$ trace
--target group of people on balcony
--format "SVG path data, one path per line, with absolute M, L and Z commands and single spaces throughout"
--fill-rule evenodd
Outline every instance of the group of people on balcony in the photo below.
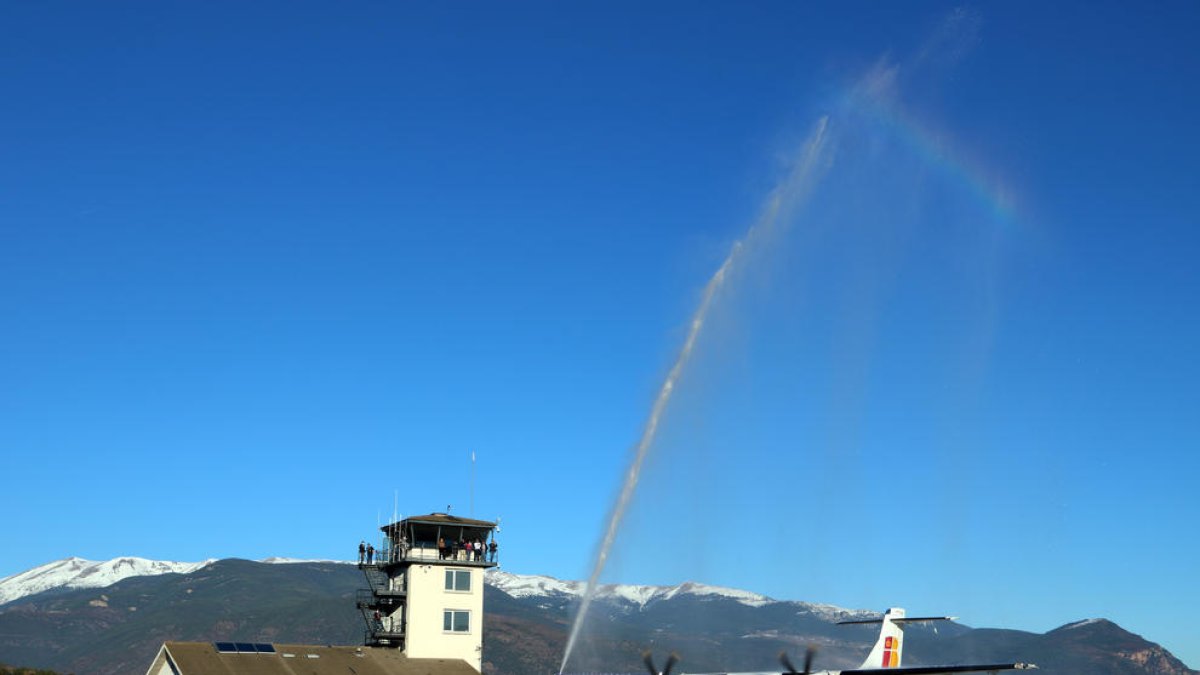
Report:
M 473 541 L 461 539 L 457 541 L 438 538 L 439 559 L 460 559 L 463 555 L 467 561 L 483 562 L 484 561 L 495 562 L 498 545 L 494 539 L 489 543 L 485 544 L 482 540 L 477 539 Z
M 358 549 L 358 562 L 360 565 L 365 564 L 369 565 L 373 564 L 375 549 L 373 545 L 365 543 L 365 541 L 360 541 Z
M 437 544 L 439 560 L 461 560 L 479 562 L 496 562 L 498 544 L 494 539 L 487 543 L 479 539 L 473 541 L 465 539 L 458 540 L 439 538 Z M 382 565 L 385 557 L 389 558 L 388 562 L 396 562 L 407 555 L 408 541 L 402 538 L 400 544 L 389 549 L 385 548 L 380 552 L 379 561 Z M 376 548 L 372 545 L 361 540 L 358 549 L 358 564 L 375 565 Z
M 390 548 L 385 547 L 379 550 L 378 561 L 382 565 L 385 557 L 388 558 L 387 562 L 396 562 L 405 557 L 408 546 L 406 539 L 402 539 L 397 545 Z M 358 552 L 358 564 L 374 565 L 376 561 L 376 550 L 372 544 L 368 544 L 364 542 L 359 543 Z

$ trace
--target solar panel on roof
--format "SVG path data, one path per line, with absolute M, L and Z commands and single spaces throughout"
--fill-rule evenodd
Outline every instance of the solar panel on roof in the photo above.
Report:
M 214 645 L 218 653 L 264 654 L 273 654 L 277 653 L 275 647 L 271 643 L 227 642 L 215 642 Z

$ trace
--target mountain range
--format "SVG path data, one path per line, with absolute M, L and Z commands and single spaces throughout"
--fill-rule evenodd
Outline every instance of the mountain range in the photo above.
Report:
M 299 561 L 277 558 L 257 562 L 235 559 L 177 563 L 128 558 L 97 562 L 70 557 L 0 580 L 0 662 L 87 675 L 142 674 L 164 640 L 237 640 L 354 645 L 362 641 L 363 620 L 354 606 L 355 591 L 365 583 L 355 565 L 329 561 Z M 615 585 L 600 588 L 583 637 L 568 667 L 575 672 L 641 672 L 640 653 L 645 649 L 680 652 L 684 671 L 779 670 L 777 655 L 784 649 L 797 656 L 810 644 L 818 646 L 817 668 L 855 667 L 873 642 L 878 629 L 868 626 L 836 626 L 838 620 L 871 616 L 877 613 L 802 602 L 777 600 L 751 592 L 688 582 L 670 587 Z M 1014 661 L 1037 662 L 1045 675 L 1084 673 L 1104 675 L 1197 675 L 1163 648 L 1103 619 L 1086 619 L 1043 633 L 968 627 L 954 622 L 934 628 L 917 625 L 908 629 L 905 664 Z M 573 614 L 583 589 L 583 583 L 491 570 L 485 584 L 484 672 L 490 675 L 530 675 L 557 672 Z

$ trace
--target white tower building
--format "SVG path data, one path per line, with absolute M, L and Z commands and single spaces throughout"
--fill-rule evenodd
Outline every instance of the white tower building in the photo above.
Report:
M 410 658 L 462 659 L 479 671 L 482 666 L 483 570 L 497 565 L 494 533 L 496 523 L 436 513 L 407 518 L 383 527 L 383 546 L 373 561 L 359 563 L 371 588 L 359 591 L 358 605 L 367 623 L 365 644 L 399 648 Z

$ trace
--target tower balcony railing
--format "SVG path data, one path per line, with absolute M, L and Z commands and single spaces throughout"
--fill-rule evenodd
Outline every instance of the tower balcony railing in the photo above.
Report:
M 373 628 L 366 630 L 364 634 L 364 644 L 378 646 L 393 646 L 403 644 L 404 639 L 404 635 L 403 631 L 392 629 L 381 628 L 377 629 Z
M 359 609 L 371 609 L 392 610 L 404 604 L 406 593 L 402 590 L 391 590 L 359 589 L 356 594 L 356 604 Z
M 434 545 L 427 546 L 397 547 L 386 547 L 378 550 L 374 560 L 374 565 L 383 566 L 404 562 L 452 562 L 456 564 L 486 567 L 493 567 L 498 565 L 498 553 L 468 551 L 454 547 L 444 550 L 440 550 Z

